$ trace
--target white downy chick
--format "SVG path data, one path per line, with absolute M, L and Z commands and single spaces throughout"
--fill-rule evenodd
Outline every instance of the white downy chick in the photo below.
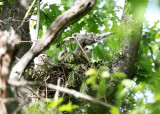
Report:
M 92 49 L 93 51 L 92 45 L 87 45 L 83 47 L 84 52 L 86 53 L 89 58 L 92 58 Z M 84 55 L 85 57 L 85 55 L 82 51 L 80 47 L 78 47 L 74 52 L 74 54 L 79 56 Z
M 61 51 L 58 56 L 59 61 L 60 60 L 64 58 L 65 57 L 67 57 L 67 51 Z
M 92 51 L 93 49 L 91 45 L 87 45 L 83 48 L 85 52 L 89 58 L 92 58 Z
M 34 59 L 34 69 L 38 69 L 39 64 L 40 65 L 43 65 L 44 63 L 48 58 L 49 57 L 45 54 L 40 54 L 39 56 Z

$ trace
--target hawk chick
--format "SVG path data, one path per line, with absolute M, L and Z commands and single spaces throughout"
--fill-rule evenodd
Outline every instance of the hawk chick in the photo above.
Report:
M 38 66 L 43 65 L 46 60 L 48 59 L 48 55 L 44 54 L 40 54 L 39 56 L 34 59 L 34 69 L 38 69 Z
M 59 61 L 60 60 L 66 57 L 67 57 L 67 51 L 61 51 L 58 56 Z
M 87 45 L 91 45 L 100 41 L 106 37 L 112 35 L 110 34 L 114 34 L 112 32 L 109 32 L 101 34 L 90 33 L 86 33 L 82 35 L 83 34 L 77 33 L 72 34 L 72 36 L 70 37 L 68 37 L 65 39 L 60 43 L 56 46 L 58 48 L 65 43 L 67 43 L 76 42 L 76 38 L 78 41 L 82 46 L 83 47 Z
M 85 53 L 86 53 L 89 58 L 92 58 L 92 48 L 93 50 L 92 46 L 88 45 L 83 48 L 83 49 Z M 66 58 L 69 57 L 73 58 L 73 56 L 71 56 L 67 55 L 67 51 L 63 51 L 59 53 L 58 57 L 60 60 L 64 58 L 65 56 Z M 85 57 L 85 54 L 81 51 L 83 50 L 76 49 L 73 53 L 78 56 L 80 57 L 80 56 L 84 55 Z
M 82 35 L 83 34 L 77 33 L 72 34 L 72 36 L 70 37 L 65 38 L 63 41 L 56 46 L 58 48 L 65 43 L 69 43 L 76 42 L 77 44 L 79 43 L 80 45 L 79 47 L 79 45 L 78 44 L 76 48 L 75 51 L 73 52 L 74 54 L 79 56 L 84 55 L 84 54 L 81 49 L 80 46 L 83 48 L 83 49 L 90 59 L 91 57 L 92 59 L 92 46 L 93 44 L 98 42 L 105 38 L 106 37 L 112 35 L 110 34 L 114 34 L 112 32 L 109 32 L 101 34 L 90 33 L 86 33 Z M 64 51 L 60 53 L 58 57 L 60 59 L 61 59 L 67 56 L 67 53 Z
M 92 46 L 88 45 L 83 48 L 85 52 L 89 58 L 92 58 L 92 50 L 93 50 Z

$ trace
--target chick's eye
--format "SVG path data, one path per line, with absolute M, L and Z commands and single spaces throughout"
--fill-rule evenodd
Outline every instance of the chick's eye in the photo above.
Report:
M 88 48 L 85 48 L 85 50 L 88 50 Z

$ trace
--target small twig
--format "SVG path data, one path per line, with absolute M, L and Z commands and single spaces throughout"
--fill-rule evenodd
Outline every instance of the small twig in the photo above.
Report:
M 111 35 L 115 33 L 113 32 L 106 32 L 108 33 L 104 33 L 103 32 L 102 37 L 106 37 Z
M 54 54 L 50 57 L 54 58 L 53 57 L 57 52 L 59 49 L 58 47 L 55 52 L 56 53 L 52 53 Z
M 29 20 L 36 21 L 35 19 L 31 19 Z
M 36 29 L 36 35 L 34 39 L 33 38 L 33 42 L 37 40 L 38 40 L 39 31 L 40 21 L 40 0 L 37 0 L 37 16 Z
M 91 66 L 91 63 L 90 63 L 88 55 L 86 54 L 81 45 L 77 39 L 78 38 L 75 38 L 77 43 L 81 49 L 82 51 L 85 55 L 87 59 L 87 60 Z
M 22 27 L 25 21 L 25 20 L 27 17 L 32 8 L 36 1 L 37 0 L 34 0 L 31 5 L 27 12 L 26 13 L 26 14 L 23 19 L 22 24 L 21 22 L 20 26 L 18 26 L 17 30 Z
M 22 101 L 20 99 L 16 98 L 1 98 L 0 96 L 0 102 L 2 102 L 6 104 L 7 103 L 8 103 L 16 101 Z
M 75 54 L 76 53 L 72 53 L 72 54 L 76 60 L 77 58 L 75 57 L 78 57 L 79 60 L 85 63 L 85 62 L 80 56 Z
M 12 21 L 19 22 L 23 21 L 21 20 L 11 19 L 13 20 Z M 24 22 L 26 22 L 30 21 L 28 20 L 26 21 Z M 26 17 L 26 19 L 27 19 L 27 18 Z
M 32 41 L 21 41 L 21 43 L 32 43 Z
M 46 86 L 51 89 L 55 89 L 60 91 L 66 93 L 70 94 L 78 98 L 86 99 L 86 100 L 94 102 L 102 105 L 108 108 L 111 108 L 112 106 L 97 99 L 85 94 L 78 92 L 74 90 L 62 87 L 51 84 L 46 85 L 42 84 L 39 85 Z
M 71 50 L 73 53 L 73 48 L 71 42 L 68 44 L 70 44 Z
M 54 96 L 54 101 L 57 101 L 58 100 L 59 92 L 57 89 Z M 58 77 L 57 84 L 57 86 L 60 86 L 61 81 L 61 77 Z
M 47 95 L 48 91 L 47 86 L 46 88 L 46 98 L 48 97 L 48 93 Z M 46 85 L 46 82 L 45 83 Z
M 19 61 L 20 59 L 19 58 L 15 56 L 16 60 Z

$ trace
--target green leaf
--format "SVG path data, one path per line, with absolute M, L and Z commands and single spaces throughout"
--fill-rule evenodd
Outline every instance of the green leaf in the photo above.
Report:
M 0 5 L 3 5 L 3 2 L 0 2 Z M 1 8 L 1 7 L 0 6 L 0 8 Z
M 122 79 L 122 83 L 121 81 L 122 85 L 123 85 L 129 89 L 131 89 L 133 86 L 133 84 L 130 79 L 124 79 L 123 81 Z
M 96 84 L 96 82 L 97 76 L 92 76 L 88 78 L 86 82 L 88 83 L 86 84 L 92 84 L 92 85 Z
M 97 73 L 95 69 L 90 68 L 86 73 L 87 77 L 88 75 L 91 76 L 96 75 L 96 73 Z
M 105 95 L 106 91 L 106 78 L 101 77 L 100 83 L 98 88 L 97 95 L 98 97 L 103 96 Z
M 50 99 L 44 100 L 47 102 L 49 103 L 44 107 L 49 108 L 53 108 L 57 107 L 61 102 L 62 104 L 63 98 L 58 98 L 58 100 L 56 102 L 52 100 L 48 100 Z
M 140 83 L 142 84 L 138 84 L 134 89 L 136 91 L 141 91 L 145 89 L 146 89 L 146 83 Z
M 114 77 L 118 77 L 124 79 L 122 78 L 126 78 L 126 74 L 121 72 L 117 72 L 113 74 Z
M 110 114 L 120 114 L 119 111 L 119 109 L 118 108 L 113 106 L 110 110 Z
M 103 71 L 102 73 L 102 77 L 105 78 L 109 78 L 111 76 L 109 72 L 107 71 Z
M 72 102 L 69 102 L 68 104 L 60 106 L 58 109 L 60 111 L 64 111 L 71 112 L 75 109 L 79 107 L 76 105 L 72 105 Z

